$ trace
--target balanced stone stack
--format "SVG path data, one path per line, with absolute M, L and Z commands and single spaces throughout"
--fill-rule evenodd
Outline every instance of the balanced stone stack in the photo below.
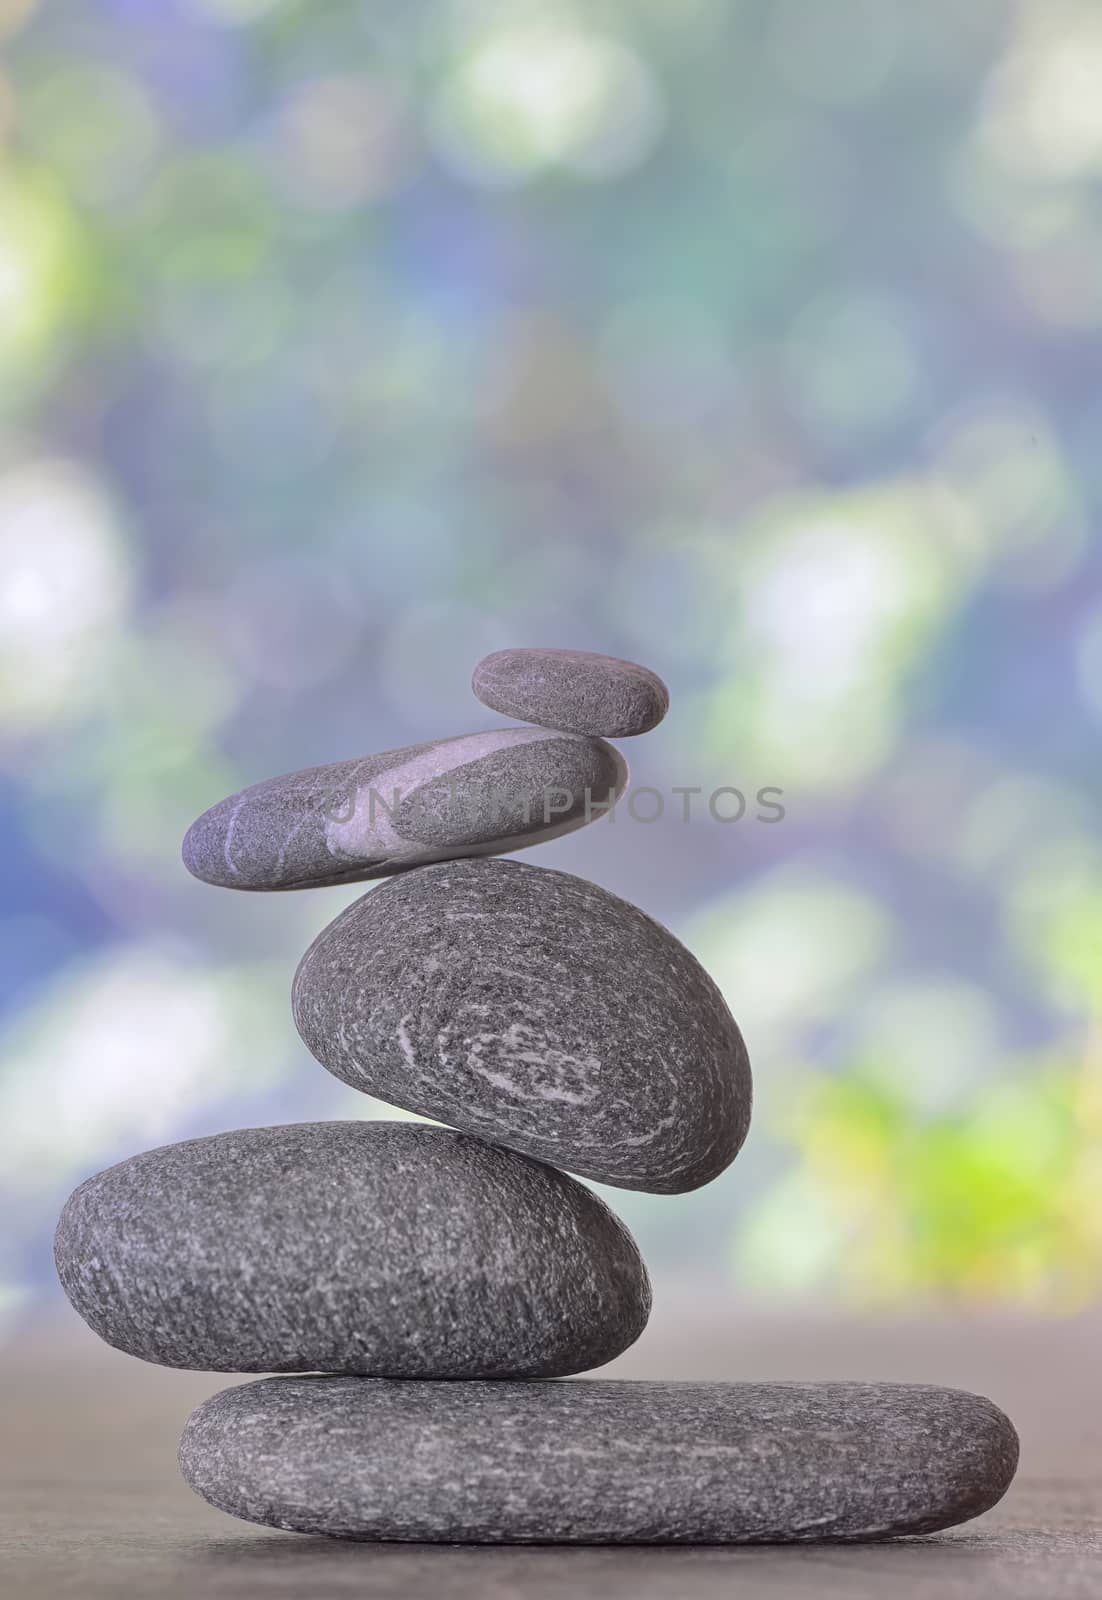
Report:
M 644 1330 L 652 1297 L 646 1269 L 624 1224 L 574 1175 L 669 1196 L 705 1185 L 732 1162 L 749 1128 L 751 1080 L 743 1039 L 718 990 L 686 948 L 638 909 L 586 880 L 499 857 L 582 826 L 618 801 L 628 769 L 606 738 L 641 735 L 662 720 L 669 697 L 656 675 L 628 662 L 576 652 L 516 649 L 490 656 L 475 670 L 474 691 L 487 706 L 528 722 L 278 777 L 225 800 L 197 819 L 183 845 L 186 866 L 206 882 L 240 889 L 279 890 L 387 878 L 324 929 L 300 964 L 293 986 L 294 1019 L 314 1056 L 347 1084 L 449 1127 L 389 1121 L 321 1123 L 234 1131 L 143 1153 L 87 1180 L 67 1202 L 56 1237 L 57 1270 L 74 1307 L 108 1343 L 154 1363 L 213 1371 L 287 1374 L 228 1389 L 199 1407 L 186 1426 L 179 1455 L 185 1479 L 215 1506 L 256 1523 L 357 1539 L 469 1542 L 724 1542 L 856 1539 L 936 1530 L 980 1514 L 1003 1494 L 1015 1470 L 1018 1442 L 1008 1419 L 983 1397 L 931 1387 L 861 1384 L 547 1382 L 600 1367 Z

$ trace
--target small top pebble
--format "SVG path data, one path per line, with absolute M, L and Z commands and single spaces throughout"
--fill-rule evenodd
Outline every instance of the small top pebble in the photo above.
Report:
M 481 703 L 512 718 L 563 731 L 605 737 L 634 737 L 652 730 L 664 717 L 669 707 L 669 689 L 655 673 L 638 664 L 597 653 L 545 648 L 509 648 L 489 655 L 476 666 L 471 686 Z

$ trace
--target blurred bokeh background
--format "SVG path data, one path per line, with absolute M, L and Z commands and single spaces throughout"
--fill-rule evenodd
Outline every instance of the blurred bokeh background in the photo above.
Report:
M 1090 0 L 518 0 L 0 0 L 0 1216 L 0 1318 L 51 1304 L 50 1232 L 63 1197 L 85 1175 L 140 1148 L 233 1125 L 386 1113 L 310 1062 L 289 1020 L 289 977 L 306 943 L 357 891 L 240 896 L 192 882 L 177 857 L 186 824 L 225 793 L 289 769 L 494 724 L 467 688 L 476 658 L 507 643 L 577 645 L 641 659 L 667 677 L 674 707 L 660 731 L 625 747 L 638 785 L 783 789 L 784 822 L 694 820 L 593 826 L 530 857 L 592 877 L 666 921 L 716 974 L 756 1062 L 757 1119 L 741 1160 L 708 1190 L 676 1200 L 610 1193 L 660 1276 L 687 1274 L 756 1301 L 884 1309 L 1012 1305 L 1055 1316 L 1093 1302 L 1102 1282 L 1102 848 L 1097 749 L 1102 706 L 1102 7 Z

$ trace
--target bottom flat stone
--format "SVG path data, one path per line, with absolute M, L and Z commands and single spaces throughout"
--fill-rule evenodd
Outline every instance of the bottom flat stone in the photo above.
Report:
M 982 1514 L 1002 1497 L 1017 1467 L 1018 1439 L 1009 1419 L 985 1397 L 935 1387 L 885 1384 L 708 1384 L 589 1380 L 553 1382 L 445 1382 L 341 1377 L 271 1378 L 226 1390 L 199 1406 L 186 1425 L 180 1448 L 181 1469 L 188 1484 L 215 1507 L 240 1518 L 288 1530 L 364 1540 L 468 1543 L 685 1544 L 875 1539 L 940 1530 Z

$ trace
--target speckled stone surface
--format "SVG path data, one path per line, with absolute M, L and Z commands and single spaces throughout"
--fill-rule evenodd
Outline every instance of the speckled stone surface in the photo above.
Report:
M 739 1031 L 713 981 L 674 936 L 635 907 L 586 880 L 513 861 L 485 860 L 441 864 L 393 879 L 357 900 L 319 936 L 301 961 L 293 986 L 294 1017 L 304 1040 L 318 1060 L 341 1079 L 386 1101 L 487 1137 L 600 1182 L 658 1193 L 686 1192 L 711 1180 L 734 1159 L 748 1128 L 752 1092 L 748 1059 Z
M 466 1543 L 706 1543 L 872 1539 L 936 1531 L 978 1516 L 1002 1497 L 1017 1467 L 1018 1441 L 1010 1421 L 988 1400 L 968 1393 L 925 1386 L 857 1384 L 681 1384 L 599 1381 L 535 1384 L 400 1384 L 350 1378 L 272 1379 L 224 1391 L 200 1406 L 187 1423 L 179 1451 L 182 1473 L 191 1487 L 218 1508 L 243 1519 L 289 1530 L 358 1539 Z
M 502 853 L 545 842 L 602 817 L 605 803 L 623 793 L 629 773 L 621 754 L 602 740 L 529 727 L 470 734 L 301 771 L 264 781 L 218 803 L 193 822 L 183 843 L 183 862 L 193 875 L 215 885 L 248 890 L 293 889 L 368 880 L 441 859 Z
M 240 1130 L 140 1154 L 86 1181 L 69 1199 L 58 1227 L 55 1248 L 59 1277 L 74 1308 L 107 1343 L 152 1362 L 215 1371 L 316 1371 L 441 1378 L 556 1376 L 600 1366 L 631 1344 L 647 1322 L 650 1280 L 628 1231 L 596 1195 L 558 1171 L 452 1130 L 389 1122 L 334 1122 Z
M 652 729 L 665 717 L 669 704 L 668 688 L 656 674 L 639 664 L 595 653 L 569 650 L 518 648 L 497 651 L 483 659 L 475 669 L 471 686 L 478 699 L 491 708 L 513 718 L 551 728 L 610 737 L 636 736 Z

